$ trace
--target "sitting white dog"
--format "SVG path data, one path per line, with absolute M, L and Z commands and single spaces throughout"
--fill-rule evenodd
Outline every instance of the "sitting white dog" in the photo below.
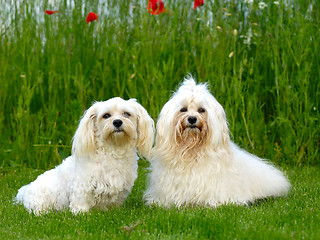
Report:
M 72 151 L 72 155 L 64 160 L 59 166 L 42 174 L 33 182 L 19 189 L 18 193 L 15 199 L 17 203 L 22 203 L 29 212 L 33 212 L 37 215 L 48 212 L 48 210 L 61 210 L 68 207 L 75 214 L 82 212 L 86 212 L 93 208 L 105 210 L 112 205 L 116 206 L 120 205 L 124 202 L 131 190 L 137 177 L 138 160 L 137 149 L 142 156 L 149 157 L 150 151 L 153 144 L 154 134 L 154 124 L 147 112 L 134 98 L 126 101 L 118 97 L 106 101 L 94 103 L 85 113 L 80 122 L 73 139 Z
M 148 204 L 157 204 L 169 207 L 173 205 L 177 206 L 186 205 L 200 205 L 213 207 L 228 203 L 241 204 L 246 204 L 257 199 L 286 194 L 290 188 L 290 184 L 285 176 L 271 164 L 241 149 L 230 140 L 228 126 L 224 109 L 209 92 L 206 84 L 198 84 L 189 76 L 183 83 L 178 90 L 164 106 L 160 113 L 157 125 L 157 132 L 156 141 L 151 160 L 151 169 L 148 186 L 144 198 Z

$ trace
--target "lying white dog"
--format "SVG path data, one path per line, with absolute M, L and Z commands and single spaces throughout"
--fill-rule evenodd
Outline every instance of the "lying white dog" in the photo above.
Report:
M 224 109 L 209 92 L 206 84 L 197 84 L 191 77 L 186 79 L 178 90 L 164 106 L 160 114 L 157 124 L 157 130 L 156 143 L 151 160 L 151 169 L 148 186 L 144 198 L 148 204 L 158 204 L 168 207 L 172 205 L 178 206 L 195 204 L 214 207 L 223 204 L 231 203 L 238 204 L 246 204 L 257 199 L 286 194 L 290 188 L 290 184 L 285 176 L 271 164 L 241 149 L 230 140 L 228 126 Z
M 86 212 L 93 208 L 106 209 L 113 204 L 115 206 L 120 205 L 124 202 L 131 190 L 137 177 L 137 147 L 142 156 L 148 157 L 153 143 L 154 135 L 154 124 L 147 112 L 134 98 L 126 101 L 118 97 L 106 101 L 94 103 L 85 113 L 80 122 L 73 139 L 72 151 L 72 155 L 64 160 L 59 166 L 42 174 L 33 182 L 20 188 L 16 197 L 16 202 L 23 204 L 29 212 L 33 211 L 36 215 L 48 212 L 48 210 L 61 210 L 68 207 L 75 214 L 79 212 Z

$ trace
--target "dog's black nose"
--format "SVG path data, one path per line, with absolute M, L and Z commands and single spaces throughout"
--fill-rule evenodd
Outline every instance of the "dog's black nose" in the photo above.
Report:
M 197 117 L 193 116 L 189 116 L 188 118 L 188 122 L 191 124 L 195 124 L 197 121 Z
M 117 119 L 113 121 L 113 125 L 117 128 L 118 128 L 123 124 L 122 120 L 118 119 Z

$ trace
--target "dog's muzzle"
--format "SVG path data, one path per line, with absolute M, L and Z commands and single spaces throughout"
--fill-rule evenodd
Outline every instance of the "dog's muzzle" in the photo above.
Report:
M 197 121 L 197 117 L 193 116 L 189 116 L 187 120 L 188 120 L 188 123 L 192 126 L 194 126 Z
M 123 121 L 120 119 L 116 119 L 113 121 L 113 125 L 115 128 L 114 132 L 121 132 L 123 131 L 122 127 L 123 125 Z
M 201 127 L 201 123 L 196 116 L 190 115 L 192 116 L 188 116 L 186 120 L 185 127 L 185 128 L 196 129 L 200 130 L 201 132 L 202 125 Z
M 187 119 L 188 123 L 188 127 L 193 128 L 198 128 L 197 123 L 198 120 L 196 116 L 189 116 Z

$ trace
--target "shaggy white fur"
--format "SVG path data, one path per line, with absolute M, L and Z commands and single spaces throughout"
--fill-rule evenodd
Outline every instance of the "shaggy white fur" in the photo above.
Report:
M 172 205 L 193 205 L 216 206 L 229 203 L 240 204 L 246 204 L 260 198 L 283 195 L 288 192 L 290 185 L 286 177 L 270 163 L 241 149 L 230 140 L 228 126 L 224 109 L 209 92 L 206 84 L 196 84 L 192 77 L 187 77 L 178 90 L 164 106 L 160 114 L 157 124 L 157 131 L 156 142 L 151 159 L 151 171 L 149 175 L 148 187 L 145 193 L 144 198 L 148 204 L 158 204 L 168 207 Z
M 81 212 L 86 212 L 93 208 L 105 210 L 112 205 L 120 205 L 124 202 L 131 190 L 137 177 L 137 149 L 144 157 L 149 157 L 150 151 L 153 144 L 154 132 L 154 124 L 147 112 L 134 98 L 126 101 L 118 97 L 107 101 L 94 103 L 85 113 L 80 122 L 73 139 L 72 151 L 72 155 L 64 160 L 59 166 L 42 174 L 33 182 L 20 188 L 15 199 L 17 203 L 22 203 L 29 212 L 33 212 L 37 215 L 48 212 L 48 210 L 61 210 L 69 207 L 74 214 Z

